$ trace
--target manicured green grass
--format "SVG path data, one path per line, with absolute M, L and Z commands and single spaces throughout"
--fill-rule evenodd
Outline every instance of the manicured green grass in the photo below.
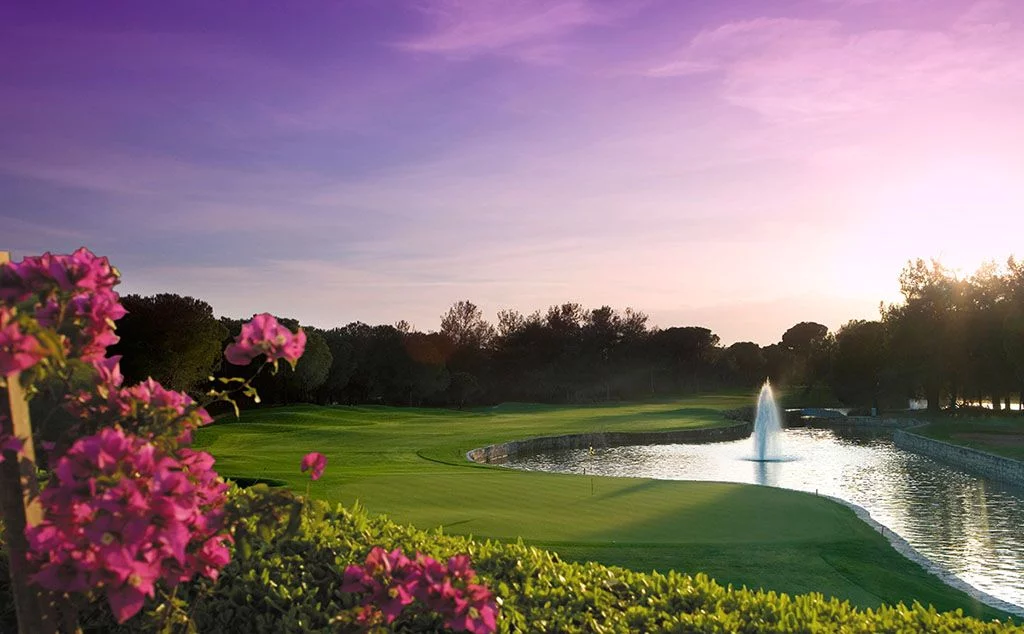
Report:
M 792 593 L 821 592 L 866 607 L 917 600 L 944 609 L 962 608 L 984 618 L 1005 616 L 948 587 L 900 555 L 847 508 L 809 494 L 748 485 L 609 478 L 522 472 L 466 462 L 466 450 L 509 439 L 600 430 L 656 430 L 726 425 L 721 410 L 751 403 L 753 395 L 718 395 L 661 403 L 565 407 L 513 404 L 466 412 L 378 407 L 287 407 L 244 413 L 241 420 L 217 423 L 198 432 L 197 445 L 212 452 L 223 475 L 274 478 L 317 497 L 349 504 L 359 499 L 368 509 L 423 528 L 443 527 L 446 532 L 507 540 L 520 538 L 571 559 L 592 560 L 642 570 L 707 572 L 721 582 Z M 312 450 L 324 452 L 330 461 L 323 479 L 312 483 L 297 470 L 302 455 Z
M 926 427 L 914 429 L 914 433 L 1004 456 L 1024 461 L 1024 417 L 1019 415 L 982 417 L 951 417 L 945 414 L 917 416 L 929 423 Z

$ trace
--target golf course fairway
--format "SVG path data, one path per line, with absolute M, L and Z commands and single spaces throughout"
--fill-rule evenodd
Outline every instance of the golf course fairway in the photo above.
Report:
M 244 412 L 240 419 L 228 416 L 196 433 L 196 446 L 214 454 L 218 471 L 226 477 L 280 480 L 299 493 L 348 505 L 358 501 L 372 512 L 385 514 L 397 521 L 481 539 L 517 540 L 558 552 L 564 559 L 596 561 L 643 571 L 705 572 L 722 583 L 796 594 L 816 592 L 866 607 L 916 601 L 985 618 L 1006 616 L 947 586 L 898 553 L 845 506 L 810 494 L 753 485 L 598 477 L 516 471 L 468 462 L 464 455 L 470 449 L 511 439 L 599 431 L 650 431 L 728 425 L 722 410 L 752 404 L 751 395 L 704 395 L 670 402 L 577 406 L 510 404 L 467 411 L 384 407 L 290 406 Z M 310 451 L 324 452 L 329 461 L 325 474 L 315 483 L 299 471 L 300 459 Z

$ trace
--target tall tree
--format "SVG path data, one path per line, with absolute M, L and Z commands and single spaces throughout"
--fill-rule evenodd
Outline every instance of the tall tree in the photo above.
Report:
M 425 334 L 418 332 L 409 332 L 404 335 L 405 349 L 412 363 L 408 386 L 408 405 L 419 405 L 428 399 L 441 400 L 450 383 L 451 376 L 445 362 L 447 349 L 450 345 L 446 337 L 438 333 Z
M 615 370 L 613 365 L 619 363 L 619 349 L 624 337 L 622 317 L 608 305 L 589 311 L 583 326 L 581 355 L 584 369 L 590 382 L 602 392 L 601 396 L 605 401 L 611 398 L 611 380 Z
M 457 347 L 483 348 L 489 345 L 495 334 L 494 328 L 484 319 L 481 311 L 476 305 L 466 299 L 455 303 L 442 318 L 440 332 Z
M 800 322 L 787 330 L 782 336 L 781 343 L 782 347 L 789 355 L 791 372 L 790 381 L 796 384 L 803 384 L 808 391 L 816 383 L 826 378 L 829 371 L 829 355 L 832 343 L 827 326 L 814 322 Z
M 841 327 L 835 338 L 836 342 L 830 381 L 834 392 L 841 401 L 852 406 L 867 406 L 878 407 L 883 373 L 886 361 L 886 335 L 884 323 L 878 321 L 854 320 Z
M 814 322 L 800 322 L 787 330 L 782 336 L 781 341 L 784 347 L 799 356 L 808 356 L 818 350 L 825 345 L 828 332 L 827 326 Z
M 753 387 L 762 383 L 767 377 L 767 364 L 764 354 L 759 346 L 752 342 L 737 342 L 725 349 L 719 359 L 720 363 L 725 371 L 729 383 L 746 387 Z
M 1012 256 L 1007 262 L 1006 289 L 1008 305 L 1003 325 L 1003 333 L 1004 349 L 1008 363 L 1012 370 L 1011 375 L 1015 383 L 1021 415 L 1024 415 L 1024 262 L 1017 262 Z
M 347 332 L 341 328 L 334 328 L 322 333 L 330 352 L 332 361 L 326 379 L 319 389 L 318 401 L 325 403 L 336 403 L 345 401 L 345 389 L 356 370 L 356 364 L 355 353 L 351 339 Z
M 306 344 L 305 351 L 296 364 L 294 370 L 289 366 L 282 367 L 280 371 L 284 389 L 284 397 L 283 402 L 306 401 L 313 401 L 313 396 L 326 381 L 333 363 L 333 357 L 323 331 L 315 328 L 305 328 Z
M 111 355 L 122 355 L 121 368 L 128 382 L 138 382 L 150 376 L 170 389 L 182 391 L 192 391 L 206 381 L 208 376 L 219 367 L 222 356 L 222 343 L 228 332 L 214 316 L 212 307 L 204 301 L 174 294 L 164 293 L 151 296 L 129 295 L 120 298 L 128 313 L 116 324 L 120 341 L 111 350 Z
M 674 391 L 697 391 L 710 387 L 709 382 L 714 373 L 713 369 L 719 338 L 707 327 L 674 327 L 653 332 L 648 340 L 649 352 L 657 361 L 663 377 L 669 381 Z
M 1005 347 L 1005 330 L 1012 305 L 1008 295 L 1008 280 L 994 263 L 988 263 L 981 266 L 966 282 L 961 306 L 965 348 L 963 366 L 966 376 L 963 380 L 965 395 L 970 401 L 980 402 L 986 398 L 990 399 L 995 409 L 999 411 L 1011 391 L 1017 386 L 1013 378 L 1015 369 Z
M 588 369 L 582 357 L 582 341 L 583 327 L 587 318 L 587 312 L 580 303 L 567 302 L 562 304 L 550 306 L 545 316 L 547 344 L 553 355 L 546 378 L 550 388 L 556 393 L 563 395 L 561 400 L 572 402 L 580 400 L 588 378 L 584 375 Z
M 924 394 L 932 411 L 939 411 L 944 396 L 954 403 L 960 390 L 958 382 L 964 357 L 963 327 L 960 310 L 962 286 L 938 261 L 927 262 L 919 259 L 905 266 L 900 276 L 901 291 L 905 299 L 902 305 L 889 306 L 882 312 L 889 336 L 889 347 L 898 376 L 910 395 Z

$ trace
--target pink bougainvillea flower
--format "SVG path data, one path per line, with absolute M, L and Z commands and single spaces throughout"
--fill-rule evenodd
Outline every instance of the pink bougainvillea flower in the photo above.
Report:
M 124 582 L 119 586 L 109 585 L 107 589 L 108 602 L 118 622 L 122 623 L 135 614 L 142 608 L 146 596 L 153 597 L 155 589 L 154 584 L 158 577 L 158 568 L 154 567 L 150 562 L 134 560 L 126 560 L 123 564 Z
M 312 480 L 318 480 L 322 475 L 327 463 L 327 457 L 318 452 L 312 452 L 305 455 L 301 462 L 301 471 L 305 472 L 309 469 Z
M 62 293 L 81 292 L 102 294 L 118 283 L 118 272 L 109 263 L 107 257 L 100 257 L 83 247 L 69 255 L 54 255 L 48 252 L 40 256 L 26 257 L 20 262 L 6 264 L 10 273 L 3 276 L 3 282 L 0 297 L 6 301 L 22 301 L 33 293 L 55 290 Z
M 224 526 L 225 484 L 212 469 L 213 459 L 208 454 L 183 448 L 175 452 L 157 447 L 148 437 L 132 435 L 119 427 L 107 427 L 93 435 L 78 439 L 57 462 L 52 478 L 39 498 L 45 511 L 43 522 L 26 530 L 30 561 L 37 571 L 32 579 L 43 587 L 60 593 L 102 588 L 117 620 L 121 623 L 135 615 L 154 592 L 154 583 L 161 578 L 170 588 L 199 574 L 214 579 L 230 558 Z
M 390 626 L 407 608 L 418 609 L 425 608 L 438 614 L 443 618 L 445 626 L 455 631 L 465 631 L 477 634 L 489 634 L 495 631 L 498 606 L 493 594 L 486 586 L 471 581 L 474 577 L 468 555 L 453 556 L 446 567 L 429 556 L 418 553 L 412 561 L 398 549 L 388 552 L 380 547 L 374 547 L 368 554 L 363 565 L 351 565 L 346 568 L 341 591 L 363 594 L 362 608 L 357 614 L 357 621 L 365 625 L 379 623 L 381 619 Z
M 6 307 L 0 305 L 0 376 L 6 377 L 31 367 L 47 354 L 35 337 L 24 332 L 20 326 L 14 318 L 14 312 Z
M 105 390 L 108 395 L 111 389 L 119 388 L 122 384 L 124 380 L 120 370 L 119 363 L 122 355 L 117 355 L 93 361 L 92 365 L 96 369 L 98 374 L 97 379 L 99 386 Z
M 10 305 L 15 304 L 27 312 L 31 312 L 41 327 L 54 330 L 68 356 L 78 357 L 85 361 L 101 360 L 105 355 L 106 348 L 119 340 L 114 333 L 114 321 L 124 315 L 125 311 L 113 289 L 118 282 L 118 273 L 105 258 L 100 258 L 83 248 L 70 255 L 54 255 L 49 253 L 0 266 L 0 302 Z
M 92 292 L 101 291 L 112 288 L 118 281 L 118 272 L 110 264 L 108 258 L 96 256 L 89 249 L 82 247 L 66 258 L 64 265 L 68 277 L 73 283 L 76 288 Z
M 448 562 L 448 572 L 453 578 L 460 579 L 472 579 L 476 574 L 470 566 L 471 562 L 470 557 L 464 554 L 460 554 L 450 558 Z
M 370 589 L 369 577 L 367 576 L 363 567 L 358 565 L 353 564 L 348 566 L 345 570 L 342 583 L 340 588 L 341 592 L 357 593 L 366 591 Z
M 273 362 L 282 359 L 294 365 L 304 351 L 306 337 L 301 328 L 295 334 L 279 323 L 272 315 L 265 313 L 254 316 L 251 321 L 243 325 L 234 342 L 225 349 L 225 358 L 233 365 L 246 366 L 259 355 L 266 355 L 268 361 Z

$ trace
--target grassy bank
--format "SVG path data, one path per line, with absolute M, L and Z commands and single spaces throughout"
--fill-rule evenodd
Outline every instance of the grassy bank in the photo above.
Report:
M 1024 417 L 1018 415 L 979 417 L 951 417 L 945 414 L 914 416 L 929 423 L 927 426 L 915 429 L 914 433 L 944 441 L 1024 461 Z
M 939 582 L 890 548 L 887 542 L 842 506 L 809 494 L 746 485 L 607 478 L 520 472 L 466 462 L 465 451 L 494 442 L 534 436 L 605 430 L 659 430 L 729 424 L 720 414 L 723 409 L 750 403 L 750 395 L 703 397 L 668 403 L 567 407 L 510 404 L 472 412 L 377 407 L 333 408 L 306 406 L 280 408 L 245 413 L 241 420 L 216 424 L 200 431 L 196 443 L 215 454 L 222 475 L 280 479 L 301 492 L 309 482 L 297 469 L 303 454 L 317 449 L 330 457 L 327 473 L 309 489 L 315 497 L 349 504 L 359 499 L 368 509 L 423 528 L 443 527 L 446 532 L 507 540 L 518 538 L 554 550 L 567 558 L 621 565 L 638 570 L 706 572 L 723 583 L 795 593 L 817 592 L 846 599 L 861 607 L 915 600 L 986 617 L 1002 616 Z

